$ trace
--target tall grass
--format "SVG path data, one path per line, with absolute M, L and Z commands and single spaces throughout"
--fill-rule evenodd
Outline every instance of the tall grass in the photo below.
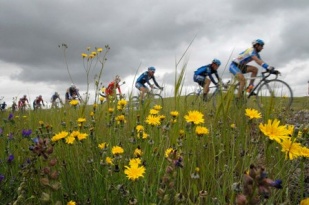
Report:
M 232 102 L 232 95 L 221 96 L 225 99 L 216 110 L 211 104 L 200 107 L 190 107 L 184 103 L 184 97 L 180 95 L 186 63 L 175 80 L 175 95 L 171 98 L 165 98 L 162 109 L 154 107 L 132 110 L 121 107 L 115 102 L 107 104 L 76 107 L 68 105 L 59 109 L 19 112 L 15 112 L 11 117 L 9 111 L 0 113 L 2 119 L 0 143 L 0 204 L 65 204 L 69 202 L 82 204 L 235 204 L 238 194 L 244 192 L 235 188 L 235 184 L 244 184 L 243 177 L 252 164 L 265 167 L 269 179 L 283 179 L 283 189 L 272 189 L 268 199 L 261 199 L 260 203 L 275 204 L 298 204 L 305 196 L 304 171 L 308 158 L 286 159 L 286 154 L 280 151 L 280 145 L 264 136 L 258 127 L 260 123 L 266 123 L 268 119 L 280 119 L 283 125 L 287 122 L 288 110 L 283 116 L 278 107 L 272 115 L 263 116 L 259 119 L 249 119 L 245 114 L 245 108 L 251 108 L 251 103 L 238 107 Z M 130 159 L 141 159 L 141 164 L 146 170 L 142 177 L 130 181 L 124 172 Z M 52 143 L 51 139 L 63 130 L 69 134 L 76 132 L 88 134 L 86 139 L 80 140 L 75 135 L 73 144 L 68 144 L 67 138 Z M 192 110 L 202 114 L 203 123 L 197 124 L 189 122 L 185 118 Z M 153 109 L 157 109 L 157 115 L 160 119 L 158 124 L 152 125 L 146 121 Z M 298 139 L 304 142 L 308 134 L 308 125 L 304 124 L 301 128 L 302 133 Z M 209 133 L 198 134 L 196 130 L 198 125 L 208 129 Z M 123 148 L 124 153 L 120 154 L 112 153 L 112 148 L 116 146 Z M 104 141 L 108 145 L 99 147 Z M 298 136 L 296 130 L 292 137 Z M 136 130 L 139 125 L 143 130 Z M 137 154 L 136 149 L 143 153 Z

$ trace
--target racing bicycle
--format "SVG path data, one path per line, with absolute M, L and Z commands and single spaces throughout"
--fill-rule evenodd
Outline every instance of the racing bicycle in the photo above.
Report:
M 163 98 L 161 95 L 161 91 L 162 93 L 163 89 L 164 88 L 160 89 L 153 86 L 152 87 L 149 92 L 145 93 L 143 101 L 140 100 L 140 92 L 138 96 L 133 96 L 129 102 L 129 108 L 135 110 L 142 106 L 141 105 L 145 106 L 152 107 L 156 105 L 161 105 L 159 106 L 163 107 Z
M 208 98 L 207 99 L 203 99 L 203 87 L 199 85 L 199 86 L 195 92 L 192 92 L 186 95 L 185 98 L 185 102 L 187 106 L 192 106 L 190 107 L 197 106 L 206 105 L 206 103 L 211 102 L 211 103 L 215 109 L 217 105 L 217 100 L 219 93 L 223 92 L 227 92 L 230 81 L 226 82 L 228 83 L 219 83 L 215 86 L 210 86 L 209 89 L 215 88 L 214 92 L 208 94 Z

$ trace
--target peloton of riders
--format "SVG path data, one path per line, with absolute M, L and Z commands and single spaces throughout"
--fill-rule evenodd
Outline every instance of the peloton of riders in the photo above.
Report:
M 254 77 L 256 77 L 259 69 L 255 66 L 248 64 L 252 61 L 254 61 L 259 65 L 271 73 L 274 72 L 274 67 L 269 65 L 262 60 L 259 53 L 261 52 L 265 45 L 264 41 L 260 39 L 257 39 L 252 42 L 252 47 L 249 48 L 240 53 L 237 57 L 233 59 L 229 67 L 229 71 L 235 76 L 239 83 L 238 97 L 242 97 L 241 96 L 245 87 L 246 82 L 245 78 L 243 74 L 247 73 L 251 73 L 251 79 L 246 91 L 249 92 L 254 88 Z M 194 71 L 193 77 L 193 81 L 199 84 L 203 89 L 203 96 L 204 100 L 207 100 L 207 95 L 209 91 L 209 86 L 211 82 L 216 85 L 222 81 L 217 72 L 222 62 L 218 59 L 214 58 L 211 63 L 200 67 Z M 150 91 L 149 86 L 152 90 L 155 87 L 162 89 L 162 87 L 157 83 L 154 73 L 155 75 L 156 67 L 148 67 L 148 69 L 141 74 L 137 79 L 135 83 L 135 87 L 139 90 L 140 94 L 140 99 L 142 102 L 145 94 Z M 122 81 L 118 75 L 110 82 L 105 90 L 104 97 L 115 95 L 117 90 L 120 95 L 122 94 L 119 82 Z M 65 103 L 69 102 L 73 99 L 82 100 L 80 95 L 79 90 L 73 83 L 66 91 L 65 96 Z M 17 105 L 19 109 L 23 108 L 27 105 L 29 105 L 28 97 L 25 95 L 21 98 L 20 98 Z M 45 106 L 44 102 L 41 95 L 33 101 L 33 105 L 34 109 L 40 108 L 42 105 Z M 52 107 L 56 107 L 56 102 L 60 102 L 62 105 L 62 101 L 59 96 L 59 95 L 56 91 L 51 98 Z M 216 80 L 211 76 L 215 74 Z M 151 79 L 154 84 L 153 86 L 150 82 Z M 4 105 L 1 109 L 5 109 Z

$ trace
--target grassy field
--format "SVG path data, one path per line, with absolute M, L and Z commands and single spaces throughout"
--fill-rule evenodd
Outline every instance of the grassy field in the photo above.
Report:
M 163 106 L 147 107 L 147 103 L 141 110 L 126 109 L 126 101 L 108 105 L 74 106 L 68 105 L 63 108 L 57 109 L 9 113 L 9 111 L 1 112 L 0 137 L 0 204 L 157 204 L 247 204 L 299 204 L 307 195 L 305 180 L 308 161 L 308 122 L 299 122 L 298 128 L 286 125 L 295 113 L 308 107 L 308 98 L 295 98 L 292 111 L 275 106 L 271 111 L 257 110 L 254 100 L 242 106 L 227 103 L 214 109 L 210 103 L 196 107 L 186 105 L 183 97 L 177 97 L 165 98 Z M 292 143 L 287 150 L 284 143 L 287 137 Z M 278 141 L 276 137 L 282 137 L 282 142 Z M 276 119 L 281 121 L 276 125 Z M 294 149 L 294 144 L 300 147 Z

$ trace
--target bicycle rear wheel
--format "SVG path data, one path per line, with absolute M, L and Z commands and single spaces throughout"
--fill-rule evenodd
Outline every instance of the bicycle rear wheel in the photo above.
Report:
M 274 108 L 281 109 L 289 109 L 293 101 L 293 94 L 291 89 L 289 85 L 283 81 L 275 79 L 271 80 L 264 83 L 258 88 L 257 93 L 256 100 L 257 98 L 257 103 L 260 109 L 270 108 L 270 109 Z
M 157 94 L 153 94 L 152 96 L 148 96 L 148 99 L 146 100 L 149 100 L 149 105 L 152 107 L 156 105 L 161 105 L 159 106 L 163 107 L 163 99 L 161 95 Z
M 203 104 L 202 95 L 197 94 L 196 92 L 191 92 L 193 93 L 188 93 L 190 94 L 186 95 L 185 100 L 185 105 L 191 107 L 199 106 Z

